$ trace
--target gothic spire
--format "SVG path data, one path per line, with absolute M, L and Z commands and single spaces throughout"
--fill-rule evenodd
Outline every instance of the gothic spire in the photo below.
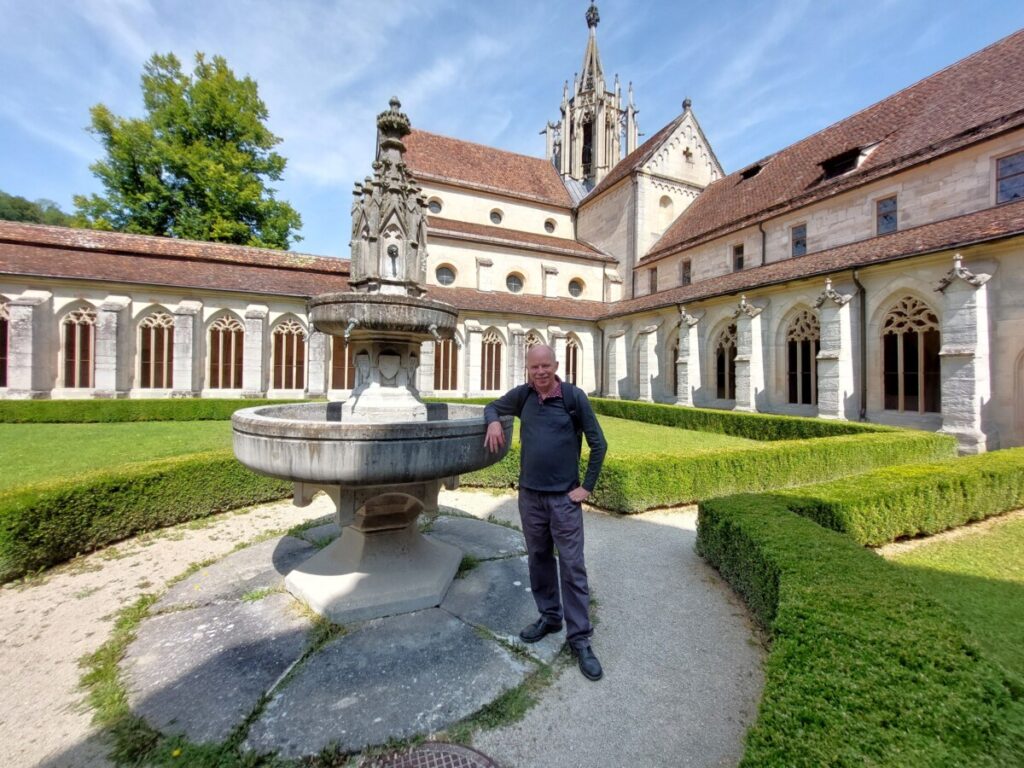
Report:
M 586 14 L 586 19 L 589 30 L 589 37 L 584 56 L 583 65 L 581 72 L 580 91 L 588 91 L 603 87 L 603 73 L 596 38 L 596 29 L 600 19 L 596 4 L 592 2 Z

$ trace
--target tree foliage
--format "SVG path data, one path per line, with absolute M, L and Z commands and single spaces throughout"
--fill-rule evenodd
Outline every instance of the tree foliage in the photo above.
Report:
M 67 226 L 71 224 L 71 217 L 59 208 L 56 202 L 45 199 L 31 201 L 23 197 L 12 195 L 0 190 L 0 220 L 56 225 Z
M 202 53 L 196 53 L 193 74 L 185 74 L 176 56 L 155 54 L 145 65 L 141 83 L 145 109 L 145 118 L 119 118 L 101 103 L 91 108 L 91 132 L 99 138 L 107 155 L 90 167 L 104 186 L 104 195 L 75 196 L 76 224 L 99 229 L 287 249 L 301 225 L 300 215 L 289 203 L 277 200 L 268 182 L 280 180 L 287 161 L 272 149 L 281 141 L 264 125 L 269 113 L 252 78 L 238 79 L 220 55 L 208 61 Z

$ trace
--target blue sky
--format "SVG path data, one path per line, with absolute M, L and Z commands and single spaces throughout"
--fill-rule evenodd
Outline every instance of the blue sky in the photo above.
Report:
M 139 80 L 143 64 L 154 52 L 172 52 L 189 64 L 195 51 L 224 55 L 236 74 L 253 76 L 270 111 L 269 127 L 284 140 L 278 149 L 289 161 L 277 193 L 303 215 L 302 241 L 293 250 L 346 257 L 352 182 L 368 173 L 374 145 L 374 117 L 395 93 L 416 127 L 527 154 L 543 154 L 542 126 L 557 118 L 563 82 L 579 70 L 587 36 L 585 0 L 79 0 L 0 0 L 4 45 L 0 47 L 0 190 L 34 199 L 50 198 L 69 211 L 73 194 L 100 191 L 87 166 L 101 156 L 98 142 L 86 131 L 89 107 L 102 102 L 122 116 L 142 113 Z M 789 0 L 774 2 L 600 0 L 598 38 L 606 76 L 634 82 L 641 130 L 649 136 L 677 115 L 686 96 L 727 173 L 780 149 L 952 63 L 1024 26 L 1024 3 L 1014 0 L 860 0 Z

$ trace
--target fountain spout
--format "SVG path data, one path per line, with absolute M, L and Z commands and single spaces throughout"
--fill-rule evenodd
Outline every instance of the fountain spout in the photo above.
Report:
M 347 343 L 350 337 L 353 330 L 357 327 L 359 323 L 358 319 L 352 318 L 354 319 L 350 319 L 348 324 L 344 331 L 343 337 Z

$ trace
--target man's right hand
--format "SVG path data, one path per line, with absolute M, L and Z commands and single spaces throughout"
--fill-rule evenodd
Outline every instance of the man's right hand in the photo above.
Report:
M 484 444 L 485 448 L 492 453 L 499 452 L 505 445 L 505 438 L 503 429 L 500 421 L 496 421 L 489 423 L 485 435 Z

